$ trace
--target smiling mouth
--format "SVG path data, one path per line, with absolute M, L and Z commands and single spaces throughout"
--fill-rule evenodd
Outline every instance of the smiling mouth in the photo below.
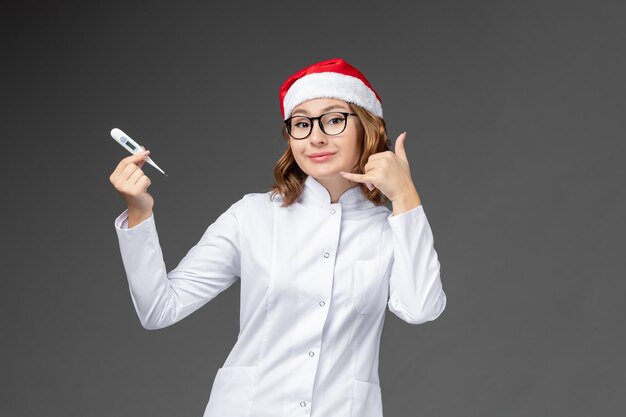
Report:
M 326 155 L 314 156 L 309 156 L 310 159 L 316 162 L 326 161 L 327 160 L 333 157 L 336 154 L 324 154 Z
M 333 155 L 337 152 L 333 153 L 327 152 L 329 153 L 313 154 L 308 156 L 310 157 L 314 157 L 331 156 Z

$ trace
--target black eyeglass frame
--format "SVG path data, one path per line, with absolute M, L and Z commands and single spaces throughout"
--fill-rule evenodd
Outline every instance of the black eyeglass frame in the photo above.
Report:
M 350 115 L 354 116 L 358 115 L 356 113 L 333 111 L 321 115 L 316 117 L 311 117 L 300 115 L 292 116 L 284 121 L 285 126 L 289 136 L 296 140 L 302 140 L 308 138 L 312 132 L 313 128 L 313 123 L 316 119 L 321 131 L 325 134 L 331 136 L 335 136 L 340 134 L 344 132 L 347 126 L 348 118 Z M 321 122 L 321 118 L 329 114 L 334 114 L 332 113 L 340 114 L 345 117 L 345 123 L 343 129 L 339 132 L 334 134 L 330 134 L 325 131 Z M 295 117 L 304 118 L 309 120 L 310 126 L 309 131 L 307 135 L 301 138 L 297 138 L 292 135 L 290 129 L 290 121 Z

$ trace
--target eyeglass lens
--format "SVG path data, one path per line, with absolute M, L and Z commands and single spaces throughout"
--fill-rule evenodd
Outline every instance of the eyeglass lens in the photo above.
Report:
M 336 135 L 342 133 L 346 126 L 346 116 L 340 113 L 328 113 L 320 116 L 321 126 L 320 126 L 323 132 L 329 135 Z M 312 122 L 310 118 L 302 116 L 296 116 L 292 117 L 288 126 L 290 135 L 298 140 L 308 136 L 312 129 Z

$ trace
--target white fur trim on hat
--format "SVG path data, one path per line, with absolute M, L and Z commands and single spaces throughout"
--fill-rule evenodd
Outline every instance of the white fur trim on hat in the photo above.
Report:
M 295 81 L 286 93 L 283 104 L 285 120 L 290 117 L 294 108 L 305 101 L 318 98 L 333 98 L 359 105 L 377 116 L 382 117 L 382 107 L 374 92 L 358 78 L 343 74 L 332 72 L 323 72 L 321 73 L 311 73 Z

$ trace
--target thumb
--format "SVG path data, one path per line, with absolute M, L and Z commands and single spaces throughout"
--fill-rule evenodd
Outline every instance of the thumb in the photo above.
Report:
M 394 153 L 395 151 L 396 157 L 397 156 L 403 160 L 408 163 L 408 160 L 406 152 L 404 147 L 404 143 L 406 138 L 406 131 L 405 131 L 396 139 Z

